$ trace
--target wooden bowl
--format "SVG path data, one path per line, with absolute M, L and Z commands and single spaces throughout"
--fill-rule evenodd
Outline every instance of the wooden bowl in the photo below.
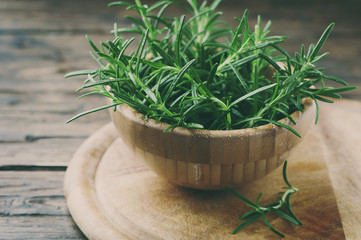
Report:
M 146 120 L 144 116 L 128 106 L 124 104 L 118 106 L 116 111 L 111 110 L 111 117 L 122 139 L 135 154 L 136 158 L 142 161 L 152 170 L 160 176 L 175 184 L 191 188 L 215 190 L 221 189 L 225 186 L 234 187 L 251 182 L 266 175 L 281 165 L 301 139 L 289 131 L 273 124 L 269 124 L 253 128 L 236 130 L 197 130 L 178 127 L 163 133 L 170 125 L 151 119 Z M 304 99 L 305 108 L 303 112 L 296 111 L 291 115 L 298 124 L 294 125 L 286 118 L 279 121 L 294 128 L 301 136 L 305 135 L 314 117 L 315 107 L 312 99 Z

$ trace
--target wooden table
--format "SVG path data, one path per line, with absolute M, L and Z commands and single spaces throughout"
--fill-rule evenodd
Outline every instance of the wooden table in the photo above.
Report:
M 96 66 L 88 54 L 89 48 L 83 35 L 89 34 L 95 42 L 113 37 L 108 33 L 115 21 L 120 27 L 130 23 L 123 19 L 123 10 L 116 8 L 107 8 L 104 1 L 66 0 L 62 1 L 50 0 L 1 0 L 0 5 L 0 239 L 85 239 L 68 212 L 63 191 L 64 172 L 74 152 L 87 137 L 109 121 L 108 112 L 86 116 L 66 126 L 65 121 L 79 112 L 104 104 L 104 99 L 95 96 L 76 101 L 77 94 L 73 91 L 82 85 L 82 79 L 64 79 L 64 74 L 74 70 L 92 68 Z M 237 1 L 225 0 L 221 7 L 227 17 L 240 16 L 246 6 L 250 11 L 250 21 L 253 26 L 258 12 L 266 19 L 273 19 L 273 34 L 284 34 L 291 37 L 284 47 L 291 51 L 299 51 L 300 43 L 315 42 L 326 26 L 333 21 L 337 22 L 334 31 L 323 50 L 332 52 L 330 56 L 320 64 L 329 69 L 329 74 L 341 77 L 352 85 L 360 86 L 361 72 L 361 37 L 360 16 L 361 2 L 354 0 L 348 0 L 340 2 L 336 0 L 306 1 Z M 361 190 L 359 185 L 361 173 L 360 160 L 356 158 L 358 168 L 350 169 L 351 163 L 346 161 L 342 164 L 334 162 L 327 162 L 332 182 L 340 182 L 338 169 L 352 173 L 354 189 Z M 350 239 L 360 238 L 360 232 L 354 230 L 359 224 L 360 216 L 341 215 L 346 236 Z M 345 95 L 345 97 L 361 101 L 361 88 Z M 349 198 L 336 193 L 337 201 L 343 203 Z M 347 212 L 350 206 L 340 204 L 340 208 Z M 359 103 L 353 103 L 353 107 L 358 109 Z M 360 214 L 360 205 L 354 207 Z M 355 192 L 355 197 L 360 197 L 360 193 Z

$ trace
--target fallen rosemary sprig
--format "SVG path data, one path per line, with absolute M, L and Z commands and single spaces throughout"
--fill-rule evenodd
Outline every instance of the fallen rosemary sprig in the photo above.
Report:
M 289 182 L 286 175 L 287 161 L 285 161 L 283 167 L 283 178 L 288 187 L 282 187 L 285 191 L 279 193 L 283 195 L 276 202 L 263 206 L 259 205 L 259 201 L 262 195 L 262 192 L 257 196 L 256 203 L 230 188 L 226 187 L 224 188 L 234 195 L 242 200 L 248 204 L 246 205 L 254 209 L 254 210 L 246 213 L 239 218 L 239 221 L 244 221 L 231 233 L 235 234 L 236 233 L 248 225 L 256 221 L 260 218 L 264 221 L 265 225 L 272 231 L 282 237 L 286 237 L 282 233 L 275 229 L 269 222 L 266 217 L 266 214 L 273 213 L 286 220 L 296 225 L 304 225 L 296 217 L 293 212 L 291 208 L 290 201 L 291 196 L 299 190 L 293 187 Z

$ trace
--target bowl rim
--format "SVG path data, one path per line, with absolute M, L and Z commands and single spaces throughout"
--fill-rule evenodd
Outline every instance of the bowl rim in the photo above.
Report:
M 193 136 L 195 135 L 207 137 L 222 137 L 226 136 L 231 137 L 235 137 L 264 134 L 271 132 L 280 127 L 272 123 L 267 124 L 251 128 L 228 130 L 219 130 L 197 129 L 193 129 L 182 127 L 175 127 L 170 129 L 164 133 L 168 133 L 185 136 Z M 150 118 L 146 119 L 145 116 L 129 106 L 129 105 L 125 103 L 117 106 L 113 114 L 117 112 L 130 120 L 146 127 L 152 128 L 156 130 L 164 132 L 168 128 L 172 125 L 162 122 Z M 309 97 L 301 99 L 304 106 L 303 111 L 296 111 L 289 115 L 295 120 L 296 124 L 302 115 L 306 112 L 308 112 L 314 108 L 314 101 Z M 286 117 L 277 121 L 290 126 L 294 124 Z M 287 129 L 281 128 L 287 131 Z

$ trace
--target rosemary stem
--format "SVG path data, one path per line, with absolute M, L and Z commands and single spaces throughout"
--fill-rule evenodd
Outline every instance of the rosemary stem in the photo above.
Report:
M 262 193 L 258 195 L 256 203 L 242 195 L 227 187 L 224 188 L 248 204 L 246 205 L 254 209 L 240 216 L 239 219 L 244 221 L 232 232 L 233 234 L 237 232 L 246 226 L 250 224 L 256 220 L 261 216 L 264 221 L 265 225 L 272 231 L 284 238 L 284 235 L 278 231 L 270 224 L 265 215 L 268 213 L 272 212 L 278 216 L 296 225 L 303 225 L 296 217 L 292 211 L 290 204 L 290 198 L 292 194 L 297 192 L 299 190 L 291 186 L 287 178 L 286 170 L 287 166 L 287 159 L 283 166 L 283 177 L 287 186 L 282 189 L 287 189 L 279 200 L 270 204 L 263 206 L 259 205 L 259 201 L 262 195 Z
M 285 203 L 286 201 L 287 196 L 297 192 L 299 190 L 296 188 L 291 188 L 285 192 L 282 196 L 280 200 L 278 201 L 278 205 L 272 206 L 270 206 L 270 208 L 277 209 L 281 208 Z
M 259 59 L 258 59 L 254 61 L 252 65 L 253 74 L 252 79 L 253 77 L 253 90 L 255 90 L 259 88 L 258 79 L 259 78 L 258 71 L 258 67 Z M 258 110 L 258 99 L 256 95 L 253 99 L 253 115 L 255 115 Z

